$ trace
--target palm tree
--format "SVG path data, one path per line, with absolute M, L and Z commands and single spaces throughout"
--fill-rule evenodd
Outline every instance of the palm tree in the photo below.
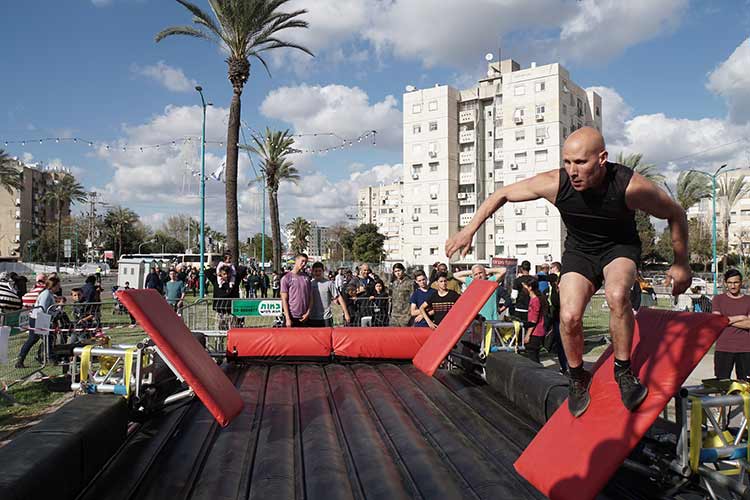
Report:
M 307 247 L 309 238 L 310 237 L 311 227 L 310 223 L 305 219 L 301 217 L 297 217 L 288 223 L 286 227 L 291 237 L 290 247 L 293 252 L 298 253 L 304 252 Z
M 694 171 L 682 171 L 678 176 L 675 193 L 670 192 L 672 196 L 682 207 L 686 211 L 691 207 L 700 201 L 711 196 L 711 187 L 706 177 Z
M 6 189 L 11 195 L 14 190 L 21 190 L 23 187 L 22 171 L 18 170 L 14 163 L 16 162 L 2 149 L 0 149 L 0 186 Z
M 85 202 L 88 197 L 82 185 L 70 174 L 55 175 L 55 176 L 52 184 L 43 196 L 42 201 L 46 203 L 54 203 L 56 211 L 57 225 L 56 252 L 56 269 L 59 273 L 60 265 L 60 255 L 61 233 L 63 213 L 63 209 L 75 203 Z
M 116 206 L 109 209 L 104 220 L 105 224 L 112 232 L 113 237 L 117 244 L 117 250 L 116 259 L 119 259 L 123 252 L 123 235 L 126 229 L 137 223 L 139 219 L 138 215 L 130 209 L 119 206 Z
M 294 139 L 287 130 L 283 131 L 273 131 L 267 128 L 263 137 L 253 134 L 252 139 L 253 144 L 242 146 L 243 149 L 247 149 L 260 156 L 263 162 L 261 168 L 262 176 L 261 180 L 265 182 L 268 195 L 273 247 L 273 257 L 274 265 L 278 270 L 281 263 L 281 239 L 278 200 L 278 191 L 282 181 L 297 182 L 300 177 L 297 170 L 291 161 L 287 160 L 287 155 L 293 152 Z
M 156 35 L 156 43 L 172 35 L 183 35 L 207 40 L 219 45 L 227 55 L 228 76 L 233 88 L 227 132 L 225 183 L 226 203 L 226 223 L 228 247 L 236 264 L 239 253 L 237 190 L 238 147 L 241 111 L 241 95 L 250 75 L 250 58 L 256 58 L 271 75 L 262 53 L 271 50 L 284 47 L 297 49 L 313 56 L 311 51 L 300 45 L 279 39 L 277 33 L 292 28 L 308 28 L 308 23 L 298 18 L 307 10 L 284 12 L 278 10 L 290 0 L 208 0 L 213 16 L 186 0 L 176 0 L 193 14 L 193 23 L 199 26 L 174 26 L 163 30 Z
M 656 184 L 664 184 L 665 177 L 657 172 L 655 164 L 643 163 L 643 154 L 639 153 L 635 153 L 625 156 L 621 151 L 616 158 L 616 163 L 618 163 L 628 167 Z
M 725 174 L 719 179 L 719 183 L 717 196 L 723 203 L 724 207 L 722 221 L 724 237 L 728 252 L 730 217 L 731 211 L 739 199 L 743 198 L 750 190 L 750 184 L 746 182 L 743 175 L 731 178 Z M 723 267 L 726 269 L 726 265 Z

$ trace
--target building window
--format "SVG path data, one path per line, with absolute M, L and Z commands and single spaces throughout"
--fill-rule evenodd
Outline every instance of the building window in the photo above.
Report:
M 492 137 L 493 136 L 493 132 L 492 130 L 488 130 L 488 137 Z
M 429 153 L 433 154 L 437 154 L 438 150 L 439 152 L 439 147 L 438 143 L 434 142 L 430 142 L 428 145 L 428 149 Z
M 430 205 L 429 208 L 429 214 L 432 215 L 439 215 L 439 210 L 438 205 Z
M 537 251 L 537 255 L 545 255 L 549 254 L 549 249 L 550 247 L 548 243 L 537 243 L 536 246 Z
M 535 91 L 538 92 L 544 92 L 545 90 L 545 82 L 543 81 L 539 82 L 536 82 L 535 85 Z
M 413 125 L 413 134 L 415 135 L 421 133 L 421 124 L 417 124 Z
M 521 153 L 517 153 L 513 156 L 515 157 L 515 162 L 518 164 L 523 164 L 527 163 L 527 154 L 528 153 L 525 152 Z
M 436 111 L 438 108 L 438 102 L 435 100 L 431 101 L 429 101 L 428 106 L 428 110 L 431 111 Z
M 525 139 L 525 130 L 523 129 L 519 130 L 518 129 L 515 133 L 515 137 L 516 141 L 521 141 Z
M 527 254 L 528 246 L 527 244 L 520 244 L 516 245 L 516 254 L 519 255 L 525 255 Z
M 421 174 L 422 164 L 413 164 L 412 167 L 412 172 L 416 174 Z
M 536 223 L 536 230 L 541 232 L 545 232 L 548 231 L 548 221 L 544 220 L 538 220 Z
M 439 230 L 438 226 L 430 226 L 429 229 L 429 234 L 432 235 L 437 235 Z
M 536 114 L 544 114 L 545 112 L 545 105 L 543 104 L 539 105 L 536 105 Z
M 566 104 L 562 104 L 562 114 L 565 115 L 567 114 L 567 106 Z
M 412 112 L 413 114 L 417 114 L 421 113 L 422 109 L 422 105 L 420 104 L 414 104 L 412 107 Z
M 500 224 L 496 226 L 496 233 L 499 234 L 504 234 L 504 224 Z
M 439 249 L 439 247 L 430 247 L 430 255 L 438 255 Z
M 422 253 L 422 248 L 420 247 L 414 247 L 413 250 L 413 254 L 415 258 L 417 258 L 421 257 Z
M 495 255 L 503 255 L 505 251 L 504 246 L 505 245 L 496 245 L 495 248 Z
M 414 207 L 413 209 L 413 213 L 416 214 L 421 214 L 421 207 Z
M 563 126 L 562 130 L 563 132 L 563 138 L 566 138 L 568 135 L 568 131 L 567 127 Z
M 412 153 L 417 154 L 421 154 L 423 150 L 422 148 L 422 144 L 413 144 L 412 147 Z
M 493 152 L 492 151 L 488 151 L 488 158 L 492 158 L 493 154 Z
M 432 172 L 438 172 L 439 162 L 430 162 L 429 165 L 429 171 Z
M 548 158 L 548 153 L 546 149 L 544 150 L 539 150 L 535 151 L 535 162 L 537 163 L 546 162 Z
M 437 122 L 429 122 L 429 131 L 437 131 L 438 127 Z
M 514 87 L 514 95 L 516 96 L 520 96 L 525 95 L 525 85 L 518 85 Z
M 413 235 L 417 236 L 421 236 L 422 234 L 422 227 L 420 226 L 414 226 L 413 229 Z
M 525 232 L 526 230 L 526 222 L 524 221 L 519 221 L 517 224 L 517 231 L 520 232 Z
M 595 107 L 595 112 L 596 116 L 600 116 L 600 107 L 598 106 Z

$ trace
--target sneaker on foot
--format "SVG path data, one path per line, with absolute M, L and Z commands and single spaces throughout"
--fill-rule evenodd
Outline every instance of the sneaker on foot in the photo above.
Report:
M 583 379 L 570 378 L 568 404 L 569 410 L 573 416 L 577 418 L 585 412 L 590 403 L 590 399 L 589 388 L 591 384 L 592 376 L 587 370 Z
M 19 361 L 13 366 L 17 369 L 22 369 L 26 368 L 23 362 Z
M 627 369 L 615 376 L 617 382 L 619 386 L 621 394 L 621 398 L 624 405 L 629 411 L 634 411 L 645 399 L 648 393 L 648 388 L 641 384 L 638 378 L 634 375 L 630 369 Z

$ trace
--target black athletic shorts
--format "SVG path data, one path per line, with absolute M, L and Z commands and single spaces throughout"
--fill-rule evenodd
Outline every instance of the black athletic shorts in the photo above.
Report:
M 589 280 L 593 285 L 596 291 L 601 287 L 604 280 L 603 270 L 605 266 L 617 258 L 624 257 L 633 261 L 637 268 L 640 264 L 641 248 L 637 246 L 627 245 L 617 245 L 599 254 L 590 254 L 572 250 L 565 250 L 562 257 L 562 266 L 561 275 L 572 272 L 580 274 Z

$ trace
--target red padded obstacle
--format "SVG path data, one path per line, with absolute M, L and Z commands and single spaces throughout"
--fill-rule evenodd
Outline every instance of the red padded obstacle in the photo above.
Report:
M 117 296 L 146 332 L 167 359 L 192 389 L 222 427 L 226 426 L 242 410 L 243 404 L 238 391 L 165 300 L 153 289 L 131 289 L 118 292 Z
M 642 309 L 637 315 L 631 359 L 633 370 L 650 391 L 647 398 L 635 412 L 630 412 L 622 405 L 618 386 L 613 377 L 614 358 L 611 346 L 598 360 L 590 391 L 592 404 L 578 420 L 571 415 L 565 402 L 540 431 L 515 464 L 516 470 L 541 492 L 553 500 L 572 499 L 580 500 L 593 499 L 623 462 L 716 340 L 728 321 L 725 316 Z
M 232 328 L 228 333 L 226 346 L 228 354 L 243 357 L 255 357 L 330 358 L 332 351 L 331 333 L 332 327 L 322 328 Z
M 334 356 L 348 358 L 387 359 L 412 359 L 421 348 L 433 331 L 428 328 L 399 327 L 355 328 L 334 328 L 332 334 Z
M 462 295 L 413 359 L 413 365 L 429 376 L 433 375 L 439 366 L 464 333 L 491 295 L 495 293 L 497 286 L 496 282 L 484 280 L 474 280 Z

